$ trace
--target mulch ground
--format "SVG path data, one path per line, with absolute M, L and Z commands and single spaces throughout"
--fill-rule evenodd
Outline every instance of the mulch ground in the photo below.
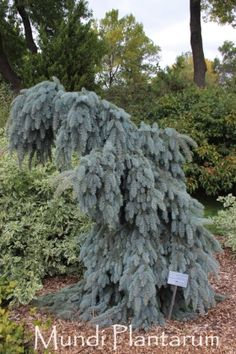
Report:
M 21 306 L 11 311 L 12 319 L 25 325 L 29 343 L 29 347 L 34 348 L 36 339 L 35 330 L 37 324 L 44 339 L 47 343 L 54 325 L 56 328 L 58 343 L 58 348 L 56 351 L 54 345 L 50 347 L 47 351 L 43 348 L 42 342 L 39 337 L 38 346 L 34 353 L 91 354 L 111 353 L 120 354 L 134 353 L 141 354 L 207 353 L 236 354 L 236 260 L 232 253 L 229 249 L 225 249 L 223 253 L 217 255 L 221 267 L 218 280 L 214 279 L 212 283 L 217 292 L 227 295 L 227 299 L 220 303 L 203 316 L 199 316 L 197 319 L 185 322 L 178 322 L 173 320 L 167 321 L 164 327 L 155 327 L 147 333 L 140 331 L 132 333 L 133 344 L 130 341 L 130 332 L 128 331 L 121 334 L 117 337 L 117 348 L 115 348 L 114 333 L 114 328 L 108 328 L 104 330 L 99 329 L 99 343 L 95 346 L 88 346 L 87 340 L 91 336 L 95 336 L 95 328 L 82 322 L 75 322 L 65 321 L 53 318 L 53 316 L 39 312 L 35 309 L 29 306 Z M 78 280 L 74 277 L 58 277 L 45 280 L 44 287 L 40 293 L 46 293 L 56 291 L 62 287 L 73 283 Z M 85 342 L 82 346 L 82 339 L 78 338 L 76 344 L 74 340 L 74 336 L 83 336 Z M 219 341 L 217 346 L 216 337 L 211 346 L 211 340 L 206 337 L 217 336 Z M 154 340 L 151 336 L 158 338 L 158 343 Z M 103 346 L 101 336 L 105 336 Z M 60 342 L 60 336 L 63 337 L 64 342 Z M 195 342 L 192 341 L 192 336 L 195 336 Z M 71 336 L 71 343 L 67 342 Z M 91 340 L 90 344 L 96 344 Z M 184 346 L 184 336 L 186 341 Z M 202 345 L 196 346 L 201 343 L 202 339 Z

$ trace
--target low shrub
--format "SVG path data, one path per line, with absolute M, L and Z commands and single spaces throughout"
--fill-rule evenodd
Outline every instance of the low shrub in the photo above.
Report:
M 236 186 L 236 94 L 221 87 L 215 87 L 202 90 L 195 88 L 190 88 L 176 93 L 172 93 L 160 97 L 152 107 L 150 111 L 149 118 L 150 123 L 157 122 L 160 126 L 165 127 L 171 126 L 180 132 L 190 136 L 198 143 L 198 148 L 195 149 L 192 163 L 186 165 L 185 170 L 187 178 L 189 191 L 192 193 L 198 190 L 204 190 L 205 194 L 215 196 L 232 192 Z
M 8 118 L 10 107 L 11 102 L 13 97 L 12 91 L 10 89 L 6 84 L 2 83 L 0 83 L 0 128 L 3 128 L 6 124 Z
M 0 353 L 9 354 L 15 354 L 26 353 L 24 339 L 24 330 L 23 326 L 16 323 L 10 320 L 8 311 L 0 307 Z
M 17 282 L 14 292 L 15 298 L 23 304 L 27 303 L 34 297 L 35 293 L 42 285 L 43 277 L 73 272 L 80 273 L 82 269 L 78 259 L 80 239 L 79 235 L 87 230 L 89 223 L 86 217 L 82 216 L 69 191 L 61 197 L 54 198 L 54 188 L 51 183 L 52 177 L 57 174 L 55 167 L 51 162 L 44 167 L 37 167 L 29 171 L 26 164 L 19 170 L 16 160 L 2 147 L 6 144 L 1 138 L 0 148 L 3 152 L 0 156 L 0 250 L 1 257 L 0 262 L 0 271 L 4 276 Z
M 0 307 L 2 307 L 6 308 L 11 302 L 14 297 L 14 290 L 16 286 L 16 282 L 14 281 L 8 281 L 5 277 L 1 276 L 0 277 Z
M 225 242 L 224 242 L 226 246 L 230 247 L 233 251 L 236 251 L 236 197 L 231 194 L 230 194 L 225 197 L 219 197 L 217 200 L 223 203 L 223 205 L 224 209 L 219 211 L 217 215 L 218 216 L 213 217 L 212 219 L 219 233 L 221 233 L 224 237 Z
M 0 277 L 0 353 L 9 354 L 14 354 L 27 353 L 26 343 L 25 342 L 24 327 L 20 324 L 18 324 L 11 320 L 7 307 L 14 296 L 14 290 L 16 286 L 16 282 L 8 282 L 5 277 Z

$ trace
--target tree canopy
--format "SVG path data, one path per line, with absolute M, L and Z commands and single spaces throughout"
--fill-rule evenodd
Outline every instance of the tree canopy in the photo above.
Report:
M 146 35 L 142 24 L 137 22 L 132 14 L 120 17 L 119 11 L 114 9 L 106 13 L 105 17 L 99 21 L 95 22 L 85 0 L 51 0 L 47 1 L 25 0 L 2 0 L 0 6 L 0 70 L 1 78 L 8 82 L 16 92 L 23 86 L 29 86 L 55 75 L 63 81 L 66 88 L 72 90 L 79 89 L 83 86 L 93 89 L 97 85 L 104 89 L 112 89 L 117 92 L 117 86 L 126 85 L 127 91 L 132 90 L 146 92 L 144 86 L 149 84 L 150 80 L 160 69 L 158 64 L 160 48 Z M 205 19 L 235 25 L 235 0 L 224 2 L 217 0 L 190 0 L 191 38 L 194 72 L 194 82 L 201 87 L 205 87 L 205 76 L 207 68 L 203 50 L 201 31 L 201 14 L 205 14 Z M 108 98 L 113 98 L 117 93 L 108 91 Z
M 221 60 L 217 58 L 214 60 L 214 66 L 216 71 L 219 75 L 221 84 L 228 84 L 233 87 L 235 85 L 236 81 L 236 45 L 231 41 L 225 41 L 221 47 L 219 47 L 219 50 L 222 56 L 222 60 Z
M 216 21 L 222 24 L 227 24 L 225 23 L 231 24 L 236 27 L 236 1 L 234 0 L 229 0 L 225 1 L 219 0 L 202 0 L 202 6 L 206 13 L 206 16 L 211 20 Z
M 93 88 L 96 69 L 102 55 L 103 47 L 101 42 L 92 28 L 92 15 L 88 8 L 87 3 L 83 0 L 77 1 L 73 0 L 61 1 L 20 1 L 16 0 L 12 2 L 6 0 L 1 4 L 0 11 L 0 24 L 1 28 L 0 45 L 0 72 L 5 80 L 7 80 L 16 91 L 22 85 L 29 86 L 49 77 L 56 75 L 64 81 L 65 85 L 68 89 L 80 89 L 85 83 L 88 88 Z
M 132 14 L 119 18 L 119 10 L 113 10 L 105 14 L 107 15 L 98 23 L 97 28 L 99 35 L 104 41 L 106 48 L 106 55 L 103 57 L 101 70 L 99 74 L 99 80 L 104 87 L 109 88 L 114 85 L 119 84 L 126 84 L 132 82 L 137 82 L 156 74 L 158 67 L 159 55 L 160 48 L 153 43 L 151 39 L 148 38 L 144 31 L 142 24 L 137 22 Z
M 161 96 L 167 93 L 173 92 L 178 92 L 193 86 L 193 58 L 191 53 L 187 52 L 177 57 L 175 63 L 172 64 L 163 69 L 159 70 L 158 74 L 154 77 L 152 81 L 152 85 L 157 96 Z M 218 75 L 215 71 L 214 62 L 208 59 L 205 59 L 207 69 L 206 78 L 206 86 L 208 87 L 217 84 L 218 80 Z

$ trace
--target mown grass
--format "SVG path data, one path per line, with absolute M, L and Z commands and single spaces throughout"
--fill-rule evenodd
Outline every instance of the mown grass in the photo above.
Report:
M 205 218 L 209 219 L 217 215 L 218 211 L 222 209 L 222 203 L 221 203 L 216 200 L 218 198 L 216 197 L 212 197 L 208 196 L 203 193 L 198 193 L 200 194 L 194 195 L 194 199 L 195 198 L 204 205 L 204 214 Z M 206 224 L 205 226 L 209 231 L 215 235 L 219 235 L 219 231 L 217 227 L 212 223 L 213 224 Z

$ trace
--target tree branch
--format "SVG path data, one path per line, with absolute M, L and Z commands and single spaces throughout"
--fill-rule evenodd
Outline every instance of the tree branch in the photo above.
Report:
M 36 54 L 38 49 L 35 43 L 33 38 L 31 24 L 27 13 L 24 6 L 19 4 L 19 0 L 15 0 L 15 5 L 18 12 L 22 19 L 23 25 L 24 25 L 25 35 L 27 46 L 30 51 L 34 54 Z
M 9 83 L 13 90 L 17 93 L 21 88 L 21 81 L 17 74 L 14 71 L 11 66 L 9 62 L 6 54 L 4 50 L 3 42 L 1 32 L 0 34 L 0 72 L 4 80 Z

